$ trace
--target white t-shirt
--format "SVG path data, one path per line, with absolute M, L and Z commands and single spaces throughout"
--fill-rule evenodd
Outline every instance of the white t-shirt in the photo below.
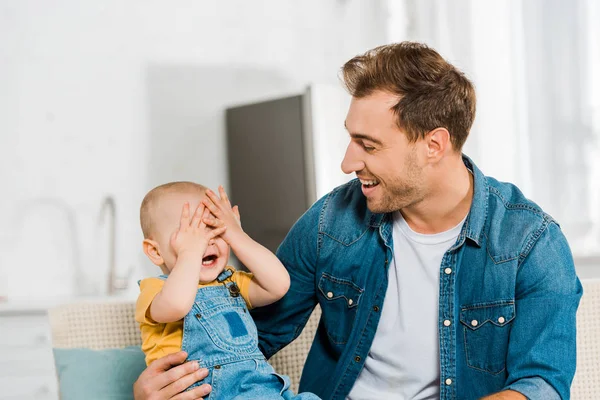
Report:
M 352 400 L 395 399 L 418 400 L 439 398 L 439 345 L 438 322 L 439 285 L 442 259 L 446 251 L 455 244 L 464 222 L 445 232 L 430 235 L 413 232 L 399 212 L 394 213 L 393 231 L 393 241 L 394 257 L 389 266 L 389 281 L 381 316 L 374 340 L 364 366 L 347 399 Z

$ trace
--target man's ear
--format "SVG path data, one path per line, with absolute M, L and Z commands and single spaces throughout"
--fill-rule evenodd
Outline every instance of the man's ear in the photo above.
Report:
M 427 133 L 425 139 L 427 146 L 427 157 L 430 162 L 437 162 L 443 157 L 447 150 L 452 150 L 452 145 L 450 139 L 450 135 L 449 131 L 445 128 L 437 128 Z
M 158 243 L 150 239 L 144 239 L 143 244 L 143 251 L 152 262 L 156 265 L 160 267 L 164 264 L 164 260 L 160 254 L 158 247 Z

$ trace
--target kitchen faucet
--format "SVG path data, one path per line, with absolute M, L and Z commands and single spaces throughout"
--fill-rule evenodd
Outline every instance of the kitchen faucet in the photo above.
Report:
M 107 291 L 108 295 L 113 295 L 120 291 L 127 289 L 128 279 L 133 271 L 132 267 L 125 278 L 117 276 L 116 269 L 116 203 L 114 197 L 110 196 L 106 196 L 103 200 L 100 210 L 99 219 L 99 223 L 103 223 L 106 213 L 109 217 L 109 248 L 108 261 L 109 263 Z

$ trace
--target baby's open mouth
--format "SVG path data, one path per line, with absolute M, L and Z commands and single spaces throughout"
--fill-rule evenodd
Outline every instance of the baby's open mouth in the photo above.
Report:
M 215 264 L 218 257 L 215 255 L 210 255 L 202 258 L 202 265 L 205 266 L 211 266 Z

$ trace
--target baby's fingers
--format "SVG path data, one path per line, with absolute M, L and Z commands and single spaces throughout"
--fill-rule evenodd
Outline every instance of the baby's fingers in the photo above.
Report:
M 185 202 L 182 208 L 182 211 L 180 219 L 180 225 L 179 227 L 180 229 L 185 226 L 189 226 L 190 222 L 190 207 L 188 202 Z
M 220 227 L 224 225 L 224 222 L 220 220 L 209 215 L 203 218 L 203 223 L 204 223 L 208 226 L 215 228 L 216 228 Z
M 205 193 L 206 193 L 207 197 L 216 205 L 220 205 L 219 204 L 222 200 L 222 198 L 219 198 L 215 192 L 209 189 L 207 189 Z
M 237 205 L 233 207 L 232 210 L 239 224 L 240 222 L 241 224 L 241 217 L 239 212 L 239 208 Z
M 226 193 L 222 185 L 220 185 L 218 189 L 221 200 L 230 208 L 231 208 L 231 204 L 227 194 Z
M 191 226 L 194 227 L 198 227 L 200 224 L 202 220 L 203 215 L 205 212 L 205 208 L 204 206 L 201 202 L 197 207 L 193 216 L 193 218 L 191 222 Z
M 222 226 L 211 230 L 209 234 L 209 238 L 211 239 L 221 235 L 225 232 L 227 227 L 224 225 Z
M 209 209 L 212 214 L 217 217 L 219 217 L 221 214 L 220 209 L 211 201 L 206 199 L 202 199 L 204 200 L 202 201 L 205 207 Z
M 205 207 L 205 205 L 201 203 L 203 208 L 203 211 L 199 225 L 199 228 L 204 229 L 206 226 L 205 219 L 209 217 L 211 215 L 209 209 Z

